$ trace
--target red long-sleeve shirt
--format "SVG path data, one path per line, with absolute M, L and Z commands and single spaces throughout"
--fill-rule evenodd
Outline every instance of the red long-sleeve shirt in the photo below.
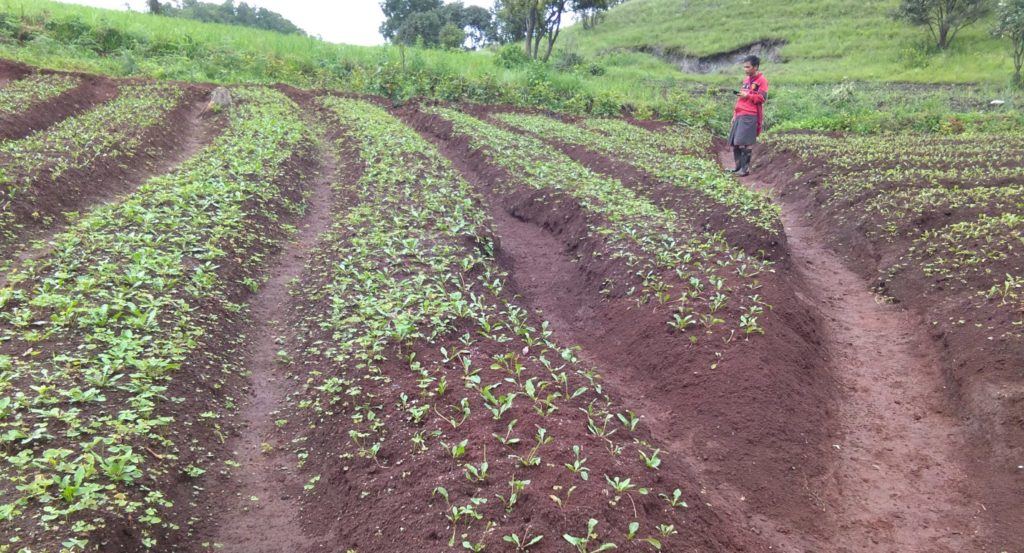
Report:
M 762 73 L 759 72 L 751 77 L 747 77 L 742 84 L 742 89 L 748 92 L 747 97 L 738 97 L 734 111 L 734 116 L 751 115 L 758 117 L 758 134 L 760 134 L 763 126 L 763 104 L 767 96 L 768 88 L 768 82 Z

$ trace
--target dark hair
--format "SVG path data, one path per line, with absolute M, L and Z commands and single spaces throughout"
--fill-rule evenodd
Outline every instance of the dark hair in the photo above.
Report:
M 743 59 L 743 63 L 750 63 L 754 67 L 760 67 L 760 58 L 755 55 L 749 55 Z

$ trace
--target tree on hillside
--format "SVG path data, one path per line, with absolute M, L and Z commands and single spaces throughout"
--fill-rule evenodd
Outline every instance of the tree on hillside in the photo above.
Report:
M 516 0 L 495 0 L 491 12 L 493 19 L 488 34 L 489 41 L 499 44 L 507 44 L 524 40 L 526 33 L 526 15 Z
M 1000 0 L 997 10 L 997 22 L 994 32 L 996 36 L 1010 40 L 1012 44 L 1015 71 L 1013 81 L 1018 86 L 1022 86 L 1022 65 L 1024 65 L 1024 0 Z
M 502 11 L 496 12 L 499 17 L 508 17 L 511 22 L 524 21 L 523 38 L 527 55 L 532 59 L 540 59 L 546 62 L 550 57 L 555 43 L 560 33 L 563 20 L 569 13 L 586 14 L 590 17 L 596 17 L 593 13 L 606 11 L 614 2 L 607 0 L 505 0 L 500 3 Z
M 462 22 L 467 36 L 473 48 L 478 48 L 484 45 L 488 42 L 489 37 L 488 33 L 492 26 L 492 22 L 493 18 L 491 12 L 485 8 L 478 6 L 468 6 L 463 9 Z
M 381 34 L 389 41 L 404 44 L 421 44 L 428 47 L 442 46 L 452 48 L 462 47 L 469 39 L 471 47 L 478 47 L 486 43 L 491 25 L 491 13 L 484 8 L 474 6 L 466 7 L 460 0 L 446 5 L 440 0 L 383 0 L 380 5 L 386 19 L 379 29 Z
M 436 10 L 421 12 L 414 12 L 406 17 L 396 31 L 391 40 L 396 43 L 409 45 L 418 44 L 428 47 L 436 47 L 439 43 L 439 36 L 444 23 Z
M 989 13 L 989 0 L 902 0 L 894 15 L 897 19 L 904 20 L 915 26 L 927 26 L 932 37 L 939 49 L 946 49 L 954 39 L 959 30 L 966 26 L 976 22 Z
M 400 29 L 407 19 L 415 14 L 429 12 L 439 9 L 443 6 L 442 0 L 383 0 L 380 4 L 381 9 L 384 14 L 385 18 L 379 29 L 380 34 L 388 41 L 394 40 Z
M 244 2 L 235 6 L 233 0 L 227 0 L 220 4 L 209 3 L 196 0 L 179 0 L 175 3 L 152 0 L 147 0 L 147 7 L 151 13 L 201 21 L 251 27 L 288 34 L 299 34 L 306 35 L 304 31 L 278 13 L 262 8 L 251 6 Z
M 578 16 L 584 30 L 588 30 L 593 28 L 603 21 L 607 10 L 625 2 L 627 0 L 608 0 L 602 3 L 600 2 L 594 2 L 590 7 L 585 7 L 578 11 Z

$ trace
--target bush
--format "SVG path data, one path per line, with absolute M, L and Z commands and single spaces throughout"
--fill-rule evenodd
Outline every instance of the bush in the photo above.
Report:
M 449 22 L 442 27 L 439 33 L 439 41 L 442 47 L 450 49 L 457 49 L 462 47 L 466 40 L 466 34 L 462 28 L 457 25 Z
M 938 53 L 938 48 L 931 41 L 924 39 L 920 39 L 904 44 L 898 51 L 897 60 L 908 69 L 923 69 L 928 67 L 933 59 L 933 55 Z
M 502 68 L 511 69 L 527 64 L 531 61 L 525 52 L 523 48 L 515 44 L 509 44 L 502 47 L 495 58 L 495 65 Z
M 572 51 L 564 52 L 557 56 L 555 63 L 556 68 L 563 71 L 569 71 L 573 70 L 577 67 L 584 64 L 585 60 L 583 56 L 576 52 Z

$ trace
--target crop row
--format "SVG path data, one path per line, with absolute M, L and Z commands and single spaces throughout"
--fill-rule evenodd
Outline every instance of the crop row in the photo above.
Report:
M 168 113 L 179 104 L 183 95 L 182 88 L 171 85 L 129 85 L 122 88 L 118 97 L 81 115 L 67 119 L 50 128 L 38 131 L 24 139 L 0 142 L 0 240 L 12 238 L 16 221 L 12 208 L 14 201 L 31 204 L 33 188 L 41 179 L 56 180 L 69 171 L 89 167 L 99 159 L 128 158 L 140 152 L 143 147 L 142 140 L 147 130 L 165 120 Z
M 871 171 L 880 168 L 930 167 L 936 164 L 973 167 L 982 165 L 992 167 L 1018 165 L 1019 157 L 1012 153 L 1024 150 L 1024 136 L 1011 133 L 1002 135 L 968 135 L 956 137 L 897 134 L 834 136 L 822 134 L 787 134 L 775 135 L 768 139 L 770 143 L 795 149 L 803 155 L 813 153 L 826 159 L 830 165 L 844 171 Z
M 34 75 L 15 81 L 0 89 L 0 116 L 9 115 L 24 112 L 39 104 L 58 96 L 80 84 L 80 79 L 69 76 L 51 74 L 47 75 Z
M 918 223 L 932 224 L 939 219 L 951 224 L 977 213 L 1024 212 L 1024 187 L 1014 181 L 1024 178 L 1024 166 L 1019 162 L 1024 153 L 1024 139 L 1015 136 L 962 138 L 914 137 L 912 148 L 899 148 L 895 141 L 912 142 L 906 137 L 837 137 L 804 134 L 773 137 L 774 146 L 794 150 L 805 162 L 817 164 L 824 158 L 828 174 L 822 179 L 823 203 L 841 219 L 864 228 L 868 236 L 876 240 L 902 238 L 917 239 L 926 228 L 919 228 Z M 992 144 L 999 141 L 1001 155 L 993 155 Z
M 726 208 L 733 217 L 747 222 L 764 231 L 775 233 L 780 231 L 779 208 L 766 194 L 752 190 L 722 172 L 720 167 L 713 161 L 699 156 L 710 150 L 710 136 L 704 132 L 672 128 L 658 132 L 649 131 L 621 120 L 589 119 L 584 124 L 586 128 L 543 116 L 506 113 L 495 116 L 502 121 L 542 137 L 549 137 L 563 142 L 582 146 L 633 165 L 666 183 L 691 189 Z M 682 146 L 683 152 L 676 151 Z
M 706 154 L 712 146 L 712 140 L 711 133 L 706 129 L 675 124 L 666 126 L 654 131 L 649 131 L 641 133 L 636 132 L 640 127 L 618 118 L 601 118 L 593 117 L 582 119 L 581 124 L 587 128 L 601 133 L 615 140 L 622 138 L 639 141 L 646 147 L 673 153 L 684 153 L 698 156 Z
M 963 189 L 985 186 L 1024 178 L 1024 166 L 1020 162 L 1024 154 L 1024 138 L 1017 136 L 976 136 L 969 138 L 954 138 L 915 136 L 832 137 L 823 135 L 802 134 L 775 136 L 770 141 L 773 146 L 792 150 L 807 163 L 825 162 L 830 174 L 821 184 L 828 192 L 827 205 L 845 205 L 887 188 L 930 188 L 956 186 Z
M 864 210 L 859 214 L 861 218 L 876 217 L 882 224 L 866 228 L 872 238 L 884 239 L 898 235 L 916 237 L 921 230 L 913 227 L 909 228 L 905 225 L 906 220 L 923 221 L 935 214 L 970 213 L 1024 213 L 1024 186 L 1018 185 L 962 188 L 958 186 L 945 187 L 907 188 L 887 190 L 871 197 L 864 202 Z
M 965 293 L 974 307 L 996 304 L 997 310 L 1007 312 L 1014 326 L 1024 326 L 1024 309 L 1020 300 L 1024 283 L 1024 243 L 1021 238 L 1021 218 L 1024 213 L 1024 163 L 1024 139 L 1021 135 L 952 137 L 899 136 L 847 137 L 801 134 L 774 136 L 771 141 L 776 148 L 786 148 L 811 165 L 823 169 L 818 195 L 829 216 L 867 236 L 877 254 L 896 260 L 879 270 L 886 281 L 900 280 L 906 275 L 917 275 L 931 282 L 930 288 L 945 295 Z M 974 310 L 953 314 L 953 321 L 975 318 Z M 979 324 L 992 325 L 991 317 L 979 314 Z M 1013 326 L 1002 329 L 1003 335 L 1021 333 Z
M 967 288 L 975 293 L 972 303 L 994 303 L 1010 313 L 1011 325 L 1024 328 L 1024 214 L 1019 212 L 993 215 L 981 214 L 975 218 L 927 231 L 909 247 L 907 253 L 888 271 L 891 276 L 911 266 L 919 267 L 925 276 L 942 283 L 945 288 L 954 290 Z M 1021 328 L 1014 332 L 1020 336 Z
M 300 109 L 276 90 L 246 89 L 236 91 L 228 131 L 172 173 L 148 180 L 137 192 L 118 203 L 104 204 L 52 239 L 52 251 L 38 262 L 12 270 L 7 288 L 0 288 L 0 451 L 5 453 L 0 473 L 0 524 L 11 530 L 8 543 L 35 551 L 86 549 L 91 535 L 116 520 L 142 532 L 144 546 L 152 546 L 156 535 L 175 529 L 167 517 L 174 507 L 159 483 L 178 480 L 179 460 L 206 445 L 190 442 L 207 426 L 206 415 L 216 411 L 210 400 L 179 397 L 184 389 L 173 385 L 176 378 L 217 382 L 233 361 L 209 351 L 199 353 L 205 340 L 225 323 L 224 315 L 240 311 L 227 293 L 240 285 L 222 277 L 220 268 L 257 263 L 279 226 L 277 214 L 286 203 L 287 192 L 274 184 L 305 138 Z M 141 110 L 171 103 L 154 97 L 171 92 L 160 88 L 140 89 L 128 104 Z M 175 405 L 193 401 L 215 410 L 202 415 L 175 416 Z M 194 465 L 185 472 L 194 476 L 204 471 Z
M 509 300 L 506 277 L 496 266 L 487 217 L 480 198 L 437 149 L 384 110 L 361 101 L 328 98 L 321 101 L 346 131 L 337 148 L 355 147 L 361 171 L 357 181 L 338 188 L 355 199 L 353 207 L 338 216 L 308 272 L 328 275 L 324 283 L 308 283 L 301 294 L 318 307 L 306 311 L 302 365 L 325 368 L 312 372 L 301 404 L 332 438 L 325 452 L 300 451 L 300 458 L 340 458 L 360 500 L 351 511 L 341 513 L 347 536 L 363 549 L 439 549 L 423 535 L 400 536 L 398 528 L 422 528 L 453 546 L 471 550 L 568 546 L 595 552 L 601 543 L 643 542 L 659 548 L 681 528 L 682 492 L 666 482 L 652 488 L 661 461 L 659 450 L 640 439 L 640 418 L 628 411 L 615 409 L 596 373 L 579 363 L 573 349 L 554 344 L 548 324 Z M 325 499 L 337 493 L 318 484 L 318 474 L 309 481 Z M 659 525 L 634 526 L 638 511 Z M 385 511 L 397 493 L 402 499 L 396 512 Z M 391 529 L 374 538 L 373 527 Z
M 762 332 L 758 319 L 767 307 L 758 293 L 760 286 L 758 275 L 771 269 L 771 263 L 729 246 L 720 233 L 712 233 L 696 228 L 672 210 L 660 208 L 647 198 L 625 187 L 617 180 L 597 174 L 535 138 L 514 134 L 460 112 L 448 109 L 437 109 L 436 113 L 454 124 L 454 133 L 468 137 L 473 147 L 482 150 L 492 161 L 506 170 L 513 188 L 548 189 L 568 194 L 594 216 L 589 229 L 611 251 L 610 258 L 623 260 L 634 274 L 641 300 L 675 305 L 669 325 L 680 331 L 690 333 L 690 340 L 697 341 L 700 330 L 709 335 L 722 328 L 726 339 Z

